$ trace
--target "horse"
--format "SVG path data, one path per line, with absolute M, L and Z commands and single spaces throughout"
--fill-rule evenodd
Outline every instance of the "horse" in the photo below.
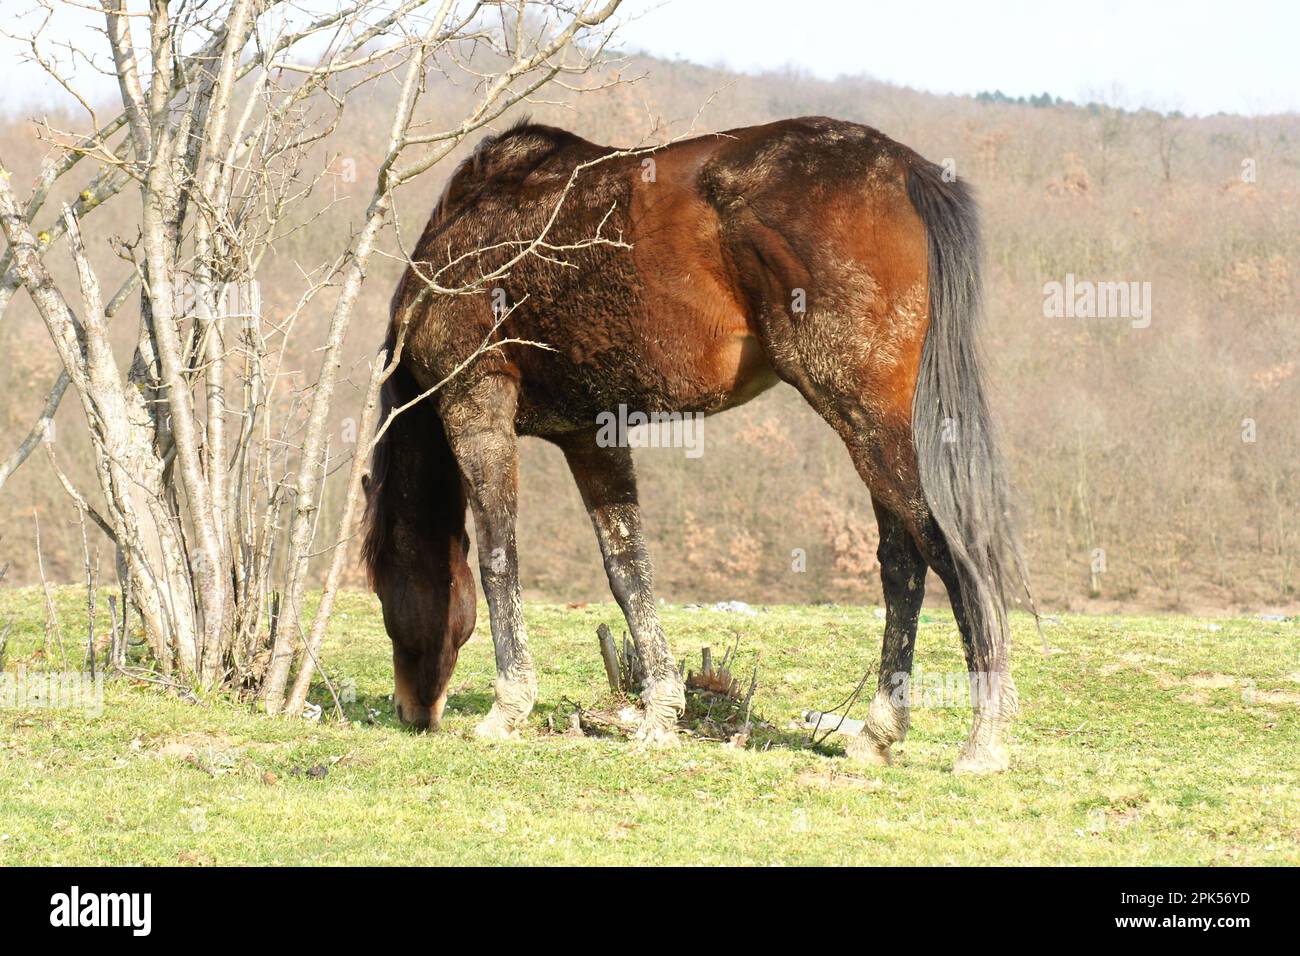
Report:
M 637 150 L 597 145 L 563 129 L 524 121 L 482 140 L 449 179 L 393 296 L 384 354 L 397 362 L 382 391 L 382 416 L 408 405 L 377 441 L 370 468 L 363 554 L 393 648 L 395 709 L 403 725 L 438 729 L 460 648 L 475 627 L 476 595 L 468 563 L 467 509 L 472 515 L 495 655 L 494 703 L 475 731 L 484 738 L 518 737 L 539 693 L 524 621 L 516 542 L 518 436 L 539 436 L 562 450 L 594 527 L 612 594 L 621 609 L 646 671 L 636 738 L 643 746 L 672 745 L 685 703 L 683 682 L 658 616 L 630 448 L 597 439 L 599 416 L 621 406 L 649 413 L 713 414 L 740 405 L 781 381 L 794 387 L 839 435 L 870 495 L 879 530 L 878 554 L 886 611 L 878 685 L 850 754 L 884 765 L 909 728 L 909 707 L 898 681 L 910 673 L 928 569 L 943 581 L 958 626 L 972 683 L 973 724 L 954 766 L 956 772 L 995 772 L 1009 766 L 1005 732 L 1019 705 L 1009 663 L 1008 587 L 1024 577 L 990 411 L 979 342 L 981 238 L 977 205 L 967 183 L 867 125 L 807 116 Z

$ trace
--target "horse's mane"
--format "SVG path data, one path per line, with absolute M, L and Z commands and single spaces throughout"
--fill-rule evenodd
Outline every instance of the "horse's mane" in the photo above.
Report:
M 372 584 L 379 585 L 389 564 L 394 508 L 411 507 L 411 499 L 398 503 L 392 483 L 394 444 L 403 444 L 403 454 L 428 459 L 428 485 L 423 496 L 414 496 L 415 501 L 427 504 L 429 513 L 418 517 L 415 523 L 426 527 L 444 519 L 450 524 L 463 523 L 464 503 L 446 505 L 439 498 L 455 498 L 459 493 L 459 481 L 433 403 L 426 400 L 397 418 L 373 448 L 370 472 L 366 483 L 367 505 L 362 556 L 368 568 Z M 564 129 L 532 123 L 526 115 L 500 133 L 484 137 L 451 174 L 414 254 L 417 261 L 426 254 L 432 240 L 460 211 L 461 207 L 485 186 L 520 181 L 562 147 L 582 140 Z M 388 412 L 415 397 L 420 390 L 399 365 L 382 389 L 380 423 L 386 419 Z M 390 361 L 397 342 L 398 322 L 406 300 L 409 272 L 399 282 L 391 301 L 388 336 L 380 355 L 382 361 Z
M 460 162 L 449 178 L 436 209 L 435 220 L 443 220 L 463 199 L 493 180 L 520 181 L 562 147 L 574 142 L 581 142 L 581 138 L 564 129 L 532 122 L 529 116 L 524 115 L 501 133 L 486 136 L 477 144 L 469 156 Z

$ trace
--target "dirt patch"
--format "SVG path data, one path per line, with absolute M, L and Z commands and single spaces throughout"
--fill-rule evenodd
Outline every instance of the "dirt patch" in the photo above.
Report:
M 1176 665 L 1176 660 L 1159 656 L 1130 652 L 1122 655 L 1118 660 L 1099 666 L 1096 671 L 1103 676 L 1112 676 L 1123 671 L 1128 670 L 1151 675 L 1161 687 L 1168 687 L 1179 682 L 1174 676 L 1159 668 L 1150 665 Z
M 241 747 L 243 741 L 226 735 L 196 732 L 158 741 L 154 751 L 157 756 L 178 759 L 185 759 L 201 749 L 228 751 Z M 136 742 L 132 742 L 132 749 L 137 750 L 143 747 Z
M 1127 652 L 1121 656 L 1121 660 L 1129 664 L 1138 665 L 1154 664 L 1171 665 L 1176 664 L 1177 660 L 1171 658 L 1156 655 L 1133 652 Z
M 1188 676 L 1183 683 L 1199 689 L 1221 689 L 1235 687 L 1239 682 L 1238 678 L 1220 673 L 1201 672 Z
M 1248 703 L 1269 705 L 1278 704 L 1283 704 L 1295 706 L 1300 706 L 1300 693 L 1283 690 L 1253 689 L 1246 691 Z
M 1249 706 L 1287 705 L 1300 707 L 1300 692 L 1288 690 L 1257 688 L 1253 680 L 1215 672 L 1200 672 L 1189 676 L 1180 681 L 1172 678 L 1160 682 L 1162 687 L 1167 689 L 1177 686 L 1191 687 L 1191 691 L 1179 695 L 1178 701 L 1202 705 L 1210 702 L 1210 690 L 1239 689 L 1244 703 Z
M 197 749 L 192 745 L 182 742 L 172 742 L 160 746 L 155 752 L 156 756 L 165 759 L 187 760 L 193 757 Z
M 841 771 L 833 767 L 822 769 L 808 769 L 799 774 L 795 781 L 802 787 L 821 790 L 851 790 L 873 792 L 881 789 L 884 785 L 881 780 L 860 775 Z

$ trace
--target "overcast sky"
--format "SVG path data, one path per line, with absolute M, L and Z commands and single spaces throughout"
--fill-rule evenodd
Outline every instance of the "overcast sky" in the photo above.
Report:
M 912 2 L 861 0 L 625 0 L 625 8 L 637 17 L 620 31 L 624 44 L 661 55 L 749 70 L 795 65 L 824 78 L 859 74 L 931 91 L 969 93 L 997 89 L 1012 95 L 1050 94 L 1077 101 L 1119 87 L 1127 104 L 1180 109 L 1188 113 L 1288 111 L 1300 109 L 1300 2 L 1132 0 L 1128 2 L 927 0 Z
M 1073 101 L 1117 97 L 1122 105 L 1177 109 L 1193 114 L 1277 112 L 1300 109 L 1300 3 L 1295 0 L 1072 0 L 1006 0 L 982 4 L 973 0 L 675 0 L 625 0 L 619 42 L 625 48 L 748 71 L 794 66 L 818 76 L 863 75 L 935 92 L 974 93 L 995 88 L 1014 96 L 1047 92 Z M 0 107 L 23 107 L 51 96 L 37 69 L 12 67 L 0 89 Z M 78 27 L 71 16 L 55 25 L 59 36 L 76 38 Z M 31 7 L 30 0 L 0 0 L 5 14 Z

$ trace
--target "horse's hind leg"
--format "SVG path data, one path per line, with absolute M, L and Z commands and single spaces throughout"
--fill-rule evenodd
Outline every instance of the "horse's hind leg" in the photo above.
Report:
M 481 582 L 489 608 L 496 666 L 495 703 L 475 732 L 480 736 L 494 738 L 512 737 L 521 729 L 534 704 L 537 693 L 536 677 L 523 619 L 515 534 L 518 472 L 514 420 L 517 386 L 504 376 L 486 376 L 457 390 L 457 394 L 444 400 L 441 410 L 448 439 L 461 471 L 475 522 Z
M 1003 735 L 1019 710 L 1018 694 L 1010 672 L 1008 637 L 1003 629 L 991 623 L 994 614 L 991 609 L 983 613 L 984 626 L 968 610 L 954 559 L 941 532 L 931 518 L 919 532 L 918 542 L 928 562 L 944 582 L 959 629 L 967 664 L 971 703 L 974 713 L 972 728 L 954 766 L 955 773 L 989 773 L 1008 769 L 1009 757 Z
M 912 433 L 911 388 L 896 387 L 900 378 L 907 384 L 907 363 L 845 364 L 829 373 L 822 363 L 790 361 L 791 349 L 772 352 L 774 367 L 794 384 L 844 441 L 855 466 L 871 494 L 879 516 L 885 511 L 891 518 L 881 521 L 881 560 L 887 605 L 887 626 L 880 680 L 887 683 L 895 672 L 888 656 L 906 645 L 910 651 L 921 594 L 908 592 L 907 581 L 917 574 L 917 555 L 942 578 L 949 595 L 965 649 L 975 714 L 971 733 L 954 768 L 958 772 L 990 772 L 1007 767 L 1007 752 L 1002 737 L 1017 708 L 1016 691 L 1009 675 L 1006 636 L 992 607 L 975 616 L 963 605 L 961 579 L 949 546 L 930 511 L 920 480 Z M 890 743 L 901 739 L 907 716 L 889 698 L 895 689 L 881 683 L 862 740 L 855 742 L 854 752 L 883 763 Z M 910 547 L 899 544 L 898 524 L 912 541 Z M 819 316 L 824 330 L 834 325 L 834 316 Z
M 561 444 L 595 529 L 611 590 L 622 610 L 646 670 L 646 684 L 641 695 L 644 715 L 637 737 L 650 745 L 671 745 L 677 742 L 675 725 L 685 706 L 683 683 L 658 619 L 652 583 L 652 565 L 643 540 L 632 455 L 626 447 L 598 447 L 592 434 L 567 437 Z
M 890 746 L 904 739 L 909 725 L 909 680 L 912 669 L 918 620 L 925 592 L 926 564 L 903 520 L 878 503 L 873 502 L 879 531 L 878 557 L 886 609 L 886 618 L 877 688 L 861 734 L 850 742 L 848 751 L 851 756 L 882 764 L 890 763 Z
M 907 711 L 896 706 L 899 700 L 906 702 L 906 690 L 887 686 L 895 673 L 909 672 L 923 588 L 910 589 L 911 579 L 923 579 L 926 564 L 938 574 L 947 590 L 965 651 L 974 717 L 972 730 L 953 769 L 959 773 L 983 773 L 1007 769 L 1008 757 L 1003 735 L 1018 708 L 1016 690 L 1009 671 L 1007 639 L 991 607 L 978 617 L 964 606 L 961 581 L 951 550 L 931 513 L 917 474 L 909 427 L 900 409 L 892 420 L 876 416 L 860 399 L 847 397 L 837 402 L 813 402 L 844 440 L 856 467 L 872 495 L 881 534 L 880 556 L 887 607 L 886 631 L 878 689 L 860 741 L 852 748 L 854 753 L 884 763 L 889 743 L 900 740 L 907 726 Z

